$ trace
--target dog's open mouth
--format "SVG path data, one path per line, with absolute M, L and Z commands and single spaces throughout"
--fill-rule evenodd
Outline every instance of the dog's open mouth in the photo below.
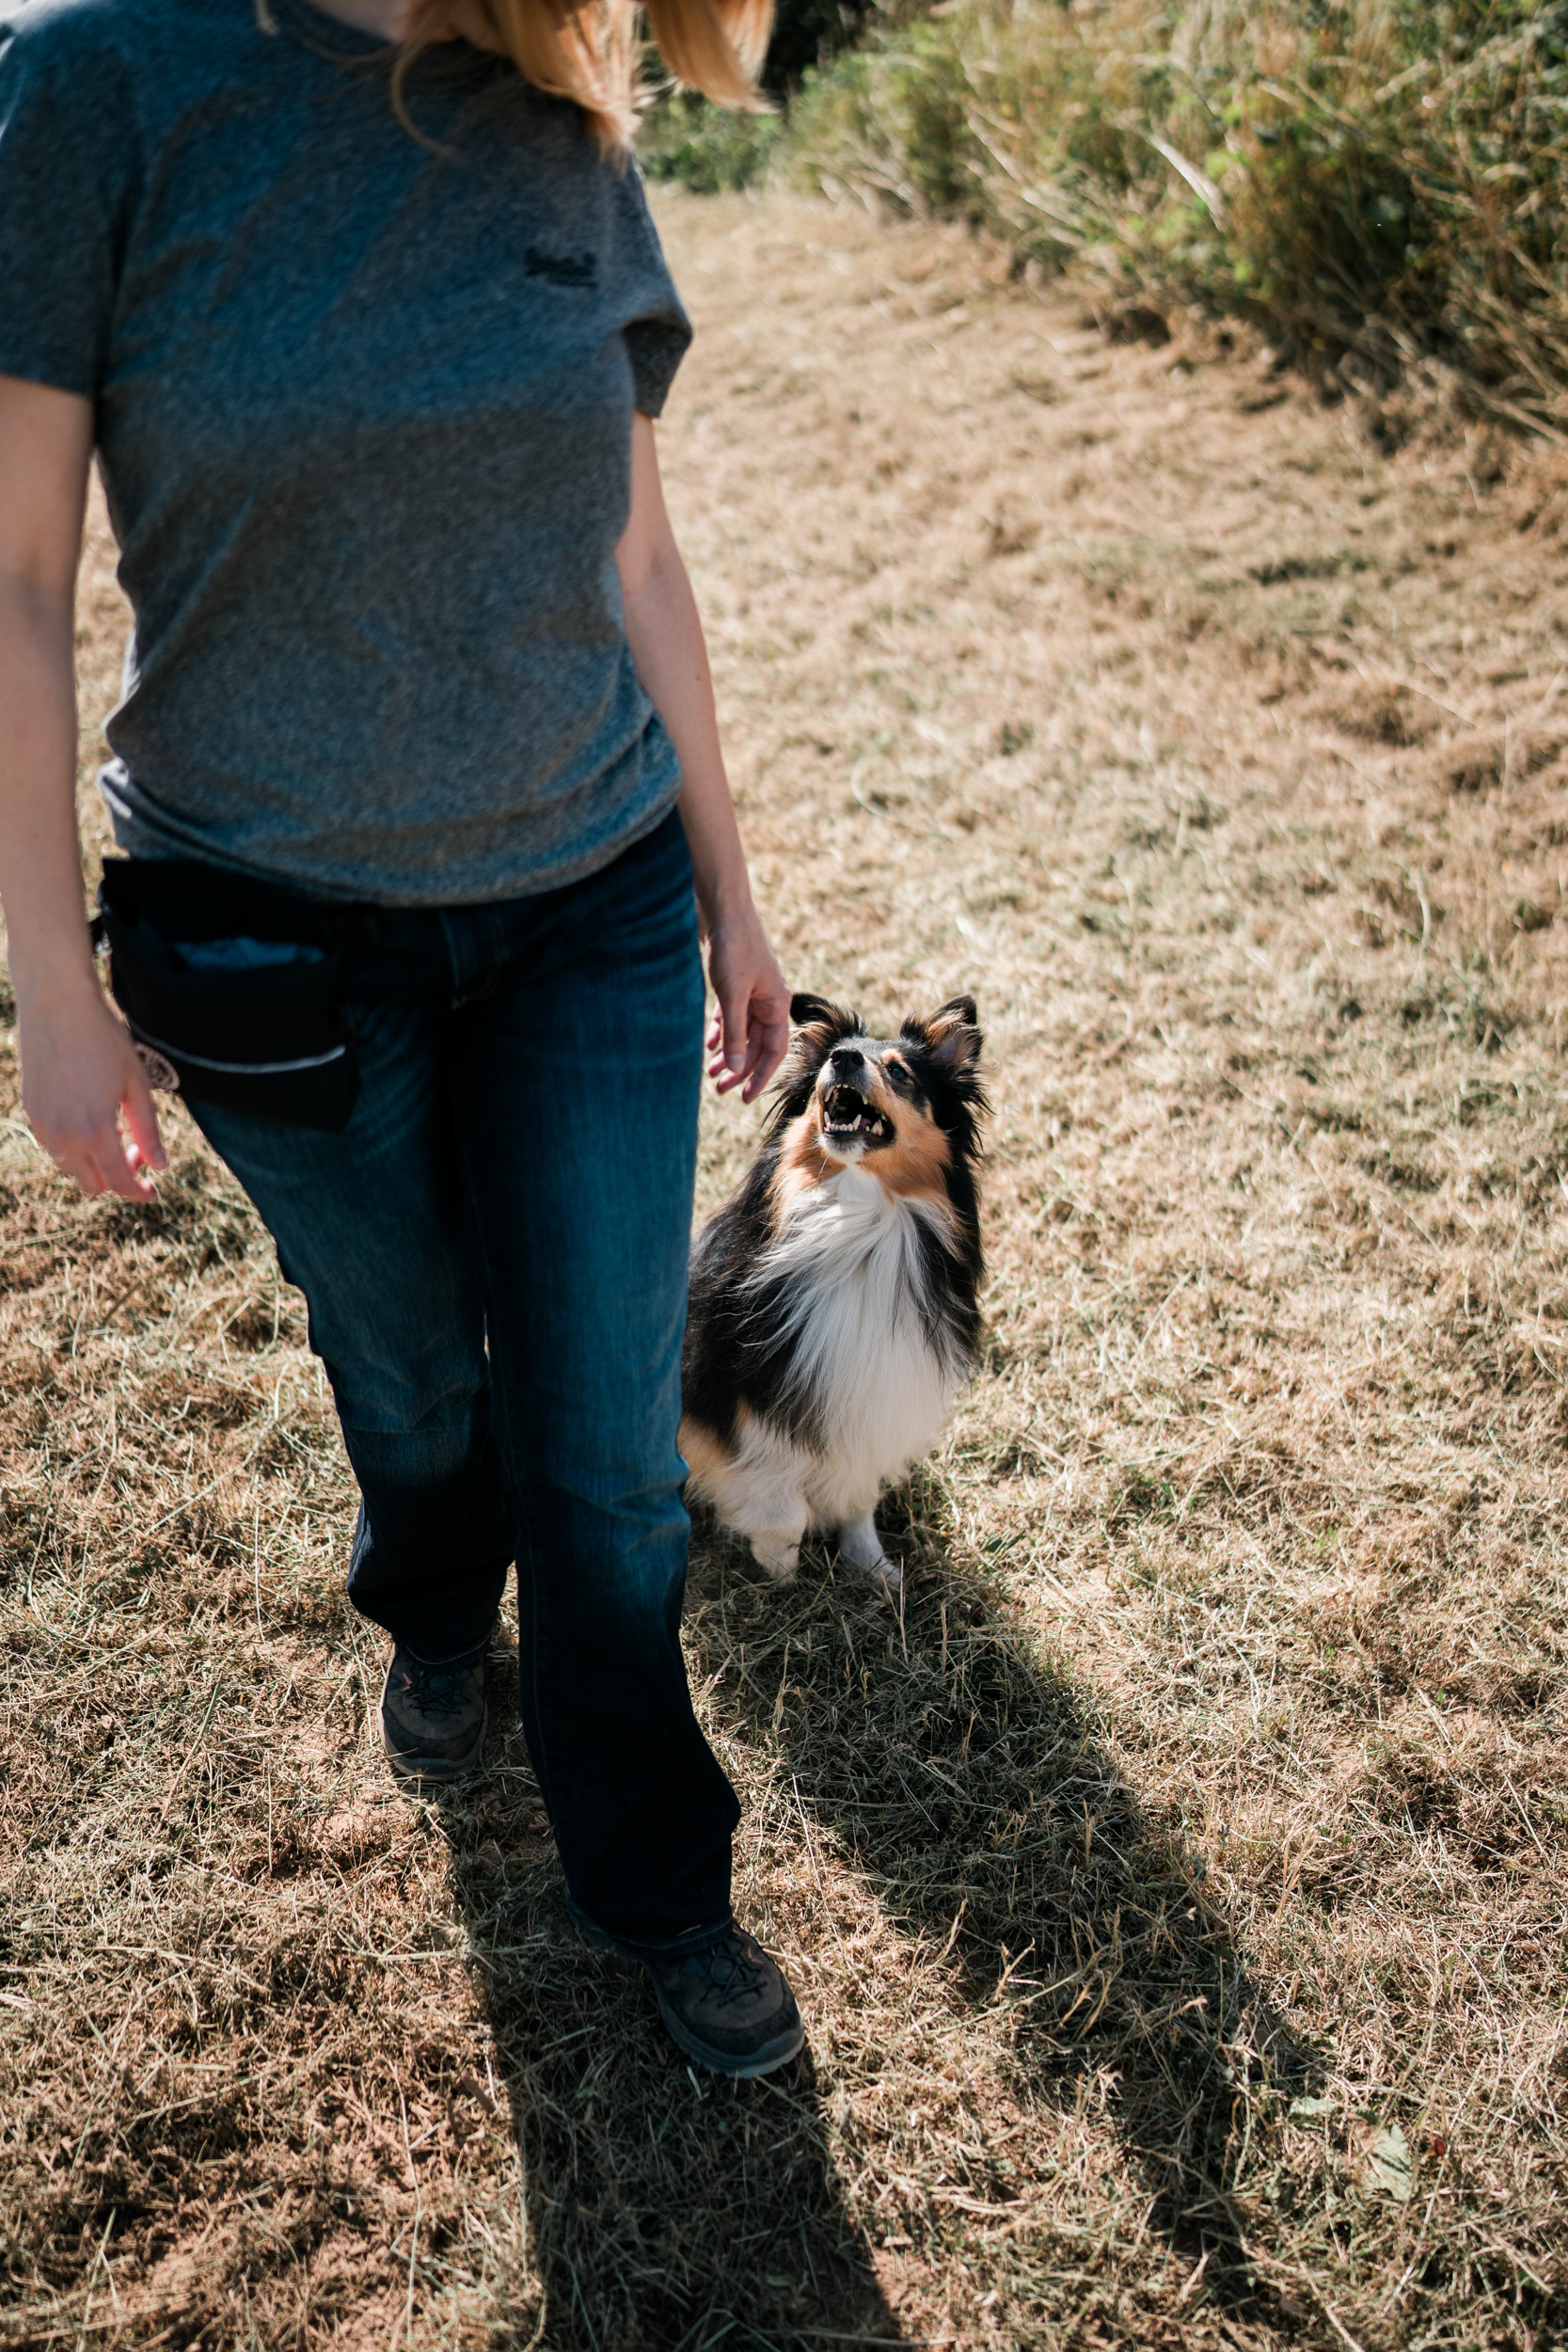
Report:
M 837 1144 L 858 1139 L 867 1143 L 891 1141 L 893 1133 L 891 1123 L 855 1086 L 845 1084 L 829 1088 L 822 1098 L 822 1127 L 825 1139 Z

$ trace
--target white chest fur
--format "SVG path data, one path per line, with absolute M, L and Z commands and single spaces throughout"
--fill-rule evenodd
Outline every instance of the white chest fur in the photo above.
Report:
M 783 1324 L 793 1344 L 796 1393 L 813 1406 L 823 1467 L 838 1473 L 829 1483 L 872 1492 L 936 1443 L 945 1422 L 958 1377 L 958 1367 L 933 1340 L 923 1299 L 922 1222 L 940 1219 L 940 1210 L 891 1196 L 873 1176 L 850 1167 L 791 1203 L 782 1232 L 758 1274 L 770 1282 L 784 1279 Z
M 791 1202 L 777 1239 L 748 1285 L 774 1326 L 768 1336 L 791 1359 L 790 1406 L 803 1408 L 810 1439 L 772 1416 L 742 1409 L 732 1451 L 702 1443 L 700 1430 L 682 1428 L 691 1470 L 689 1490 L 743 1535 L 768 1572 L 786 1580 L 795 1573 L 799 1543 L 809 1527 L 837 1532 L 841 1554 L 894 1590 L 900 1577 L 883 1552 L 872 1515 L 880 1490 L 938 1441 L 967 1363 L 927 1298 L 924 1224 L 943 1239 L 942 1208 L 890 1196 L 874 1177 L 850 1167 Z

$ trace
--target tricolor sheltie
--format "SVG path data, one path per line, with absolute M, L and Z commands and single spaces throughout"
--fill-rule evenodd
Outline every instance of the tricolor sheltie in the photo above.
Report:
M 695 1237 L 683 1366 L 682 1451 L 689 1467 L 689 1493 L 749 1540 L 758 1562 L 781 1581 L 792 1578 L 807 1531 L 835 1534 L 842 1556 L 896 1591 L 900 1571 L 885 1556 L 873 1518 L 879 1492 L 936 1443 L 976 1351 L 982 1264 L 975 1173 L 985 1098 L 977 1069 L 982 1041 L 973 997 L 956 996 L 927 1018 L 907 1017 L 895 1039 L 871 1039 L 858 1016 L 814 995 L 796 995 L 790 1012 L 798 1030 L 759 1156 L 741 1188 Z

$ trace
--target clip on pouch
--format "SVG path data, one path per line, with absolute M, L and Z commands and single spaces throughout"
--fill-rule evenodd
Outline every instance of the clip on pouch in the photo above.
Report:
M 100 931 L 111 955 L 111 987 L 154 1085 L 259 1118 L 325 1132 L 342 1132 L 355 1104 L 359 1083 L 353 1026 L 341 1008 L 341 950 L 323 911 L 302 893 L 191 861 L 128 858 L 105 861 L 100 891 Z

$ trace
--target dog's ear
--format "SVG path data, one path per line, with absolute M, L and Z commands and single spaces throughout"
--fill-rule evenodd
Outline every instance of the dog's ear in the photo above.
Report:
M 860 1033 L 861 1025 L 855 1013 L 810 993 L 798 993 L 791 998 L 790 1020 L 799 1033 L 796 1041 L 797 1051 L 810 1059 L 820 1060 L 839 1038 Z
M 965 993 L 948 1000 L 928 1016 L 908 1018 L 902 1025 L 904 1034 L 922 1046 L 936 1067 L 953 1077 L 975 1073 L 983 1045 L 983 1037 L 977 1024 L 977 1006 L 974 996 Z

